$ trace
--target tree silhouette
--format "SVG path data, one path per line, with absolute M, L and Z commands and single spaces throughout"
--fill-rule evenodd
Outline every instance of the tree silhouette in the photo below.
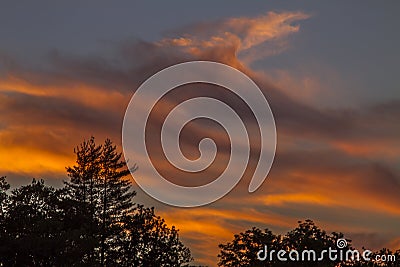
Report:
M 252 266 L 272 266 L 277 262 L 273 261 L 264 263 L 257 259 L 257 254 L 262 246 L 267 245 L 269 249 L 278 250 L 281 248 L 280 241 L 281 237 L 275 235 L 267 229 L 263 230 L 253 227 L 253 228 L 242 233 L 234 235 L 234 240 L 224 245 L 220 243 L 219 248 L 222 250 L 218 256 L 220 259 L 218 266 L 243 266 L 247 267 Z
M 61 252 L 65 246 L 63 236 L 61 214 L 57 211 L 56 191 L 54 188 L 45 186 L 43 180 L 38 181 L 34 180 L 31 184 L 13 190 L 6 208 L 6 212 L 2 220 L 3 229 L 1 235 L 0 254 L 3 265 L 18 266 L 29 266 L 33 264 L 37 266 L 50 265 L 55 265 L 62 257 Z
M 309 250 L 313 250 L 319 256 L 323 250 L 330 247 L 332 248 L 336 248 L 336 240 L 340 239 L 344 237 L 342 233 L 338 233 L 334 232 L 329 235 L 324 231 L 317 227 L 314 222 L 310 220 L 306 220 L 305 222 L 298 221 L 299 225 L 294 229 L 290 231 L 283 237 L 282 242 L 284 249 L 289 251 L 295 249 L 299 251 Z M 341 260 L 332 261 L 325 257 L 324 260 L 317 262 L 296 262 L 296 266 L 334 266 L 338 264 Z M 347 249 L 349 249 L 351 244 L 349 239 L 348 241 L 348 245 Z
M 101 265 L 114 263 L 116 259 L 114 249 L 119 249 L 115 245 L 116 236 L 123 230 L 122 218 L 134 210 L 134 204 L 131 200 L 135 194 L 131 189 L 130 181 L 124 178 L 130 173 L 124 161 L 121 160 L 122 154 L 116 152 L 116 148 L 108 138 L 103 145 L 96 145 L 93 137 L 88 141 L 84 142 L 74 150 L 77 157 L 76 166 L 66 168 L 68 175 L 71 179 L 70 182 L 66 182 L 66 192 L 72 200 L 76 201 L 81 208 L 80 213 L 88 214 L 92 217 L 91 221 L 93 230 L 88 237 L 90 240 L 99 240 L 100 246 L 94 250 L 92 255 L 87 255 L 89 259 L 97 259 Z
M 323 257 L 319 260 L 323 250 L 330 248 L 337 249 L 337 255 L 345 255 L 355 249 L 351 245 L 351 240 L 346 239 L 348 245 L 341 249 L 337 247 L 336 240 L 345 238 L 343 234 L 334 232 L 329 234 L 319 228 L 310 220 L 303 221 L 305 222 L 300 221 L 298 226 L 283 236 L 275 235 L 268 229 L 262 230 L 254 227 L 251 229 L 235 235 L 233 241 L 219 245 L 220 250 L 218 266 L 224 266 L 228 267 L 239 266 L 253 267 L 264 266 L 315 266 L 322 267 L 345 266 L 379 266 L 396 267 L 400 266 L 400 250 L 393 252 L 386 249 L 373 253 L 370 258 L 374 260 L 366 261 L 360 256 L 360 260 L 354 259 L 350 259 L 346 261 L 346 257 L 340 258 L 340 256 L 333 260 L 328 257 Z M 311 256 L 314 254 L 305 254 L 305 259 L 301 258 L 294 261 L 289 260 L 285 261 L 278 260 L 277 253 L 281 250 L 285 251 L 286 259 L 289 252 L 294 250 L 300 252 L 314 250 L 316 255 L 316 261 Z M 394 255 L 396 261 L 374 261 L 376 255 Z M 265 251 L 265 245 L 273 257 L 266 257 L 265 261 L 258 259 L 257 255 L 260 250 Z
M 4 177 L 0 177 L 0 233 L 2 233 L 6 230 L 4 225 L 6 216 L 7 208 L 9 201 L 9 197 L 7 193 L 7 191 L 10 189 L 10 185 L 7 183 L 6 178 L 7 177 L 2 176 Z M 0 240 L 0 244 L 1 242 L 3 240 Z
M 45 185 L 43 180 L 33 180 L 31 184 L 14 189 L 9 193 L 9 186 L 4 177 L 0 177 L 0 266 L 186 266 L 192 259 L 189 249 L 183 245 L 175 228 L 169 228 L 163 219 L 155 215 L 153 208 L 146 208 L 133 202 L 134 192 L 129 181 L 126 177 L 129 173 L 121 154 L 117 152 L 115 145 L 108 139 L 101 145 L 96 145 L 95 139 L 91 138 L 80 145 L 74 150 L 76 157 L 76 165 L 66 168 L 70 180 L 65 182 L 63 188 L 57 189 Z
M 154 208 L 146 208 L 143 206 L 137 206 L 136 212 L 125 217 L 127 231 L 124 231 L 120 237 L 120 248 L 124 263 L 128 266 L 147 266 L 151 267 L 162 266 L 181 266 L 192 260 L 189 249 L 185 247 L 179 239 L 178 232 L 174 227 L 168 228 L 164 221 L 161 217 L 154 215 Z

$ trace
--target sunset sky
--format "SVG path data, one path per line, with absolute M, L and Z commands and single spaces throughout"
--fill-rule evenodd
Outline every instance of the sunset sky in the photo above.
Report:
M 65 167 L 74 164 L 73 147 L 94 135 L 99 143 L 109 136 L 121 149 L 121 130 L 124 113 L 131 97 L 140 84 L 156 72 L 174 64 L 194 60 L 209 60 L 224 63 L 241 70 L 254 80 L 268 100 L 275 117 L 278 141 L 276 157 L 269 176 L 259 190 L 249 195 L 247 190 L 256 155 L 251 156 L 251 165 L 236 188 L 224 198 L 207 206 L 189 209 L 170 207 L 154 200 L 136 186 L 136 202 L 156 207 L 157 213 L 165 218 L 168 224 L 177 226 L 185 244 L 189 246 L 198 264 L 217 265 L 218 244 L 231 240 L 234 234 L 255 226 L 283 233 L 296 226 L 297 220 L 312 219 L 327 231 L 342 231 L 359 247 L 400 249 L 400 67 L 399 2 L 346 1 L 324 2 L 319 1 L 251 2 L 240 1 L 218 2 L 213 1 L 122 2 L 117 5 L 107 1 L 65 2 L 44 1 L 19 4 L 10 1 L 0 6 L 0 176 L 6 175 L 12 187 L 29 183 L 33 177 L 45 179 L 48 185 L 61 186 L 66 177 Z M 197 154 L 195 138 L 210 135 L 224 146 L 226 138 L 215 126 L 199 122 L 182 139 L 192 153 Z M 209 86 L 190 86 L 184 91 L 170 96 L 167 105 L 200 93 L 214 93 L 218 90 Z M 190 184 L 183 174 L 170 174 L 177 183 Z M 218 174 L 221 166 L 215 166 L 214 174 Z M 165 173 L 172 172 L 165 166 Z

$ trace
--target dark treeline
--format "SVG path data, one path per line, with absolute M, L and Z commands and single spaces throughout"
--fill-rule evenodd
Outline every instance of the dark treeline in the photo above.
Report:
M 284 235 L 276 235 L 271 231 L 267 229 L 263 230 L 255 227 L 244 232 L 234 235 L 234 239 L 230 242 L 219 245 L 220 250 L 218 266 L 234 267 L 238 266 L 249 267 L 262 267 L 266 266 L 283 267 L 337 267 L 341 266 L 346 267 L 350 266 L 359 267 L 400 267 L 400 249 L 394 252 L 385 248 L 375 252 L 370 255 L 366 254 L 370 260 L 364 260 L 362 254 L 365 250 L 363 247 L 360 253 L 359 261 L 354 253 L 349 254 L 349 260 L 340 260 L 340 250 L 345 256 L 348 251 L 350 252 L 355 250 L 351 244 L 351 240 L 344 237 L 343 233 L 338 233 L 334 232 L 330 234 L 316 226 L 314 222 L 310 220 L 303 221 L 299 221 L 299 226 Z M 268 253 L 268 257 L 262 261 L 258 259 L 257 254 L 262 248 L 265 252 L 264 246 L 267 246 Z M 316 252 L 316 260 L 314 261 L 312 256 L 308 259 L 308 253 L 305 254 L 305 260 L 302 260 L 301 252 L 306 250 L 312 250 Z M 328 250 L 330 247 L 338 252 L 332 254 L 333 259 L 337 255 L 337 260 L 331 260 L 327 253 L 322 254 L 322 250 Z M 338 249 L 337 240 L 341 239 L 345 239 L 347 244 L 342 249 Z M 287 254 L 294 249 L 300 253 L 298 259 L 294 253 L 292 259 Z M 288 260 L 286 261 L 279 260 L 277 253 L 281 250 L 285 251 L 285 255 L 280 257 Z M 379 261 L 375 260 L 377 255 L 386 257 L 386 261 Z M 389 255 L 394 255 L 394 258 L 388 258 Z M 261 252 L 260 257 L 266 255 Z M 354 255 L 354 260 L 350 258 Z M 344 255 L 342 259 L 347 259 Z
M 186 266 L 192 259 L 189 249 L 179 240 L 178 232 L 174 227 L 169 228 L 161 217 L 155 215 L 154 209 L 133 203 L 135 194 L 127 177 L 129 173 L 125 163 L 110 140 L 101 145 L 96 145 L 94 137 L 75 148 L 76 164 L 66 169 L 70 180 L 65 182 L 63 188 L 58 189 L 45 185 L 43 180 L 34 180 L 31 184 L 19 187 L 10 192 L 10 186 L 4 177 L 0 177 L 0 266 Z

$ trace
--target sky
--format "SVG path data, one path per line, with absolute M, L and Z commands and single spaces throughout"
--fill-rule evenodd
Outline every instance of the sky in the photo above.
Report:
M 106 1 L 64 2 L 47 1 L 18 3 L 5 1 L 0 11 L 0 175 L 6 175 L 13 186 L 29 183 L 33 177 L 45 179 L 48 184 L 60 187 L 66 178 L 65 167 L 74 164 L 73 147 L 93 135 L 100 142 L 109 136 L 121 149 L 121 130 L 124 113 L 130 98 L 143 81 L 164 68 L 178 63 L 195 60 L 209 60 L 224 63 L 239 69 L 255 81 L 267 98 L 275 117 L 278 141 L 276 156 L 270 174 L 260 189 L 251 194 L 246 191 L 257 159 L 257 153 L 252 154 L 249 167 L 239 185 L 222 199 L 207 206 L 192 209 L 174 208 L 153 200 L 137 187 L 137 201 L 156 207 L 157 212 L 178 229 L 185 244 L 190 247 L 197 263 L 215 266 L 219 244 L 231 240 L 234 234 L 254 226 L 271 229 L 280 234 L 294 227 L 298 220 L 312 219 L 325 230 L 344 232 L 356 246 L 400 248 L 400 140 L 400 99 L 399 80 L 400 44 L 398 2 L 348 1 L 323 2 L 319 1 L 251 2 L 236 1 L 224 2 L 206 1 L 185 3 L 177 1 L 159 3 L 154 1 L 138 2 L 122 1 L 117 4 Z M 182 133 L 183 147 L 189 156 L 196 156 L 198 140 L 211 135 L 222 148 L 227 147 L 227 138 L 218 126 L 199 121 Z M 237 101 L 211 86 L 190 86 L 170 95 L 159 109 L 167 112 L 173 104 L 200 94 L 214 95 L 238 108 L 251 127 L 254 123 Z M 193 184 L 208 182 L 204 178 L 217 176 L 227 156 L 225 148 L 220 150 L 221 161 L 206 175 L 189 180 L 181 173 L 174 173 L 161 157 L 154 157 L 161 162 L 160 168 L 176 183 Z M 156 113 L 154 130 L 163 116 Z M 257 151 L 257 141 L 251 141 L 251 146 Z

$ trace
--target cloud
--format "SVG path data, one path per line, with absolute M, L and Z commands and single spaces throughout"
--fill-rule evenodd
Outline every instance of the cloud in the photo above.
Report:
M 195 34 L 185 33 L 180 37 L 166 38 L 156 43 L 161 46 L 170 46 L 183 48 L 186 52 L 200 57 L 211 50 L 220 48 L 227 49 L 232 48 L 234 54 L 245 56 L 242 60 L 249 62 L 270 55 L 280 53 L 286 49 L 288 45 L 286 39 L 290 34 L 297 33 L 300 29 L 299 25 L 293 25 L 292 23 L 306 19 L 311 16 L 302 12 L 283 12 L 279 13 L 273 12 L 269 12 L 266 14 L 255 18 L 243 17 L 229 19 L 207 24 L 207 23 L 195 26 Z M 255 53 L 253 48 L 260 48 Z

